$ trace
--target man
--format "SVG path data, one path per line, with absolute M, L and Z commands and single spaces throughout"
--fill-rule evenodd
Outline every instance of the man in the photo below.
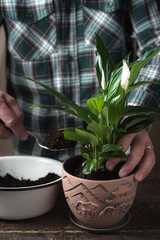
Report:
M 98 82 L 96 78 L 95 67 L 95 31 L 104 40 L 116 64 L 128 53 L 131 37 L 136 38 L 138 46 L 137 55 L 139 57 L 148 49 L 160 44 L 160 13 L 155 0 L 140 1 L 134 0 L 105 0 L 101 1 L 83 0 L 46 0 L 27 2 L 23 0 L 18 3 L 18 1 L 0 0 L 0 14 L 6 30 L 7 40 L 7 61 L 8 93 L 0 92 L 0 138 L 9 138 L 13 135 L 15 154 L 32 154 L 53 157 L 63 160 L 64 153 L 59 156 L 53 154 L 52 152 L 40 149 L 33 138 L 27 136 L 26 129 L 34 132 L 42 138 L 54 129 L 70 126 L 80 126 L 80 122 L 67 114 L 49 109 L 35 108 L 31 110 L 30 106 L 37 104 L 58 104 L 57 99 L 51 97 L 40 87 L 18 76 L 26 76 L 42 82 L 60 92 L 67 97 L 78 104 L 85 103 L 88 98 L 94 93 L 99 91 Z M 135 179 L 139 181 L 143 180 L 151 170 L 155 163 L 155 159 L 153 147 L 147 131 L 145 130 L 139 133 L 129 135 L 122 138 L 119 142 L 123 145 L 126 151 L 131 144 L 131 152 L 128 160 L 119 173 L 122 178 L 126 175 L 139 163 L 141 163 L 135 175 Z M 144 104 L 159 107 L 160 88 L 157 86 L 152 86 L 142 87 L 132 93 L 129 97 L 129 104 L 141 105 Z M 141 72 L 138 81 L 150 80 L 160 81 L 159 72 L 160 55 L 157 55 Z M 107 162 L 107 168 L 111 170 L 118 163 L 119 159 L 112 159 Z M 73 154 L 72 150 L 69 154 Z

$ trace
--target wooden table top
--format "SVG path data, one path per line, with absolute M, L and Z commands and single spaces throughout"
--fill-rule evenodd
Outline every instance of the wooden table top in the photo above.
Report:
M 13 239 L 16 240 L 21 240 L 25 239 L 30 240 L 40 240 L 44 239 L 49 240 L 60 240 L 58 239 L 67 240 L 97 240 L 95 239 L 120 240 L 160 240 L 160 163 L 157 163 L 152 172 L 145 180 L 138 185 L 138 188 L 136 198 L 132 207 L 130 210 L 131 218 L 130 222 L 124 227 L 114 232 L 110 232 L 106 234 L 100 234 L 90 233 L 77 227 L 70 221 L 68 216 L 69 210 L 67 206 L 62 191 L 60 194 L 57 202 L 53 210 L 46 214 L 42 216 L 33 219 L 17 221 L 10 221 L 0 220 L 0 240 L 4 239 L 9 240 Z

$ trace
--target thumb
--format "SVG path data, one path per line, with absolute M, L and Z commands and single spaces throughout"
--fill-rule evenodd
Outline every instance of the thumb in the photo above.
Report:
M 125 135 L 118 140 L 117 145 L 123 145 L 124 150 L 123 148 L 123 150 L 125 153 L 131 144 L 133 139 L 136 134 L 134 133 L 132 134 Z M 109 171 L 113 170 L 115 166 L 119 163 L 121 159 L 119 158 L 111 158 L 113 159 L 109 159 L 106 163 L 106 167 Z

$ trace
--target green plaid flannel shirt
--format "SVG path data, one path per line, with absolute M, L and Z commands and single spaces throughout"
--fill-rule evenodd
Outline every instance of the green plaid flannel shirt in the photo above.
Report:
M 138 43 L 137 56 L 140 57 L 147 49 L 160 45 L 160 14 L 155 0 L 47 0 L 23 0 L 19 1 L 15 0 L 0 0 L 0 16 L 5 26 L 7 37 L 7 64 L 8 92 L 15 97 L 25 116 L 24 123 L 27 129 L 34 132 L 41 137 L 54 129 L 71 126 L 79 126 L 83 123 L 73 117 L 64 113 L 57 111 L 52 111 L 46 108 L 38 108 L 30 109 L 30 106 L 37 104 L 59 104 L 58 100 L 48 95 L 45 90 L 33 83 L 19 77 L 19 75 L 23 75 L 44 83 L 65 95 L 65 96 L 78 104 L 84 104 L 90 96 L 99 90 L 95 70 L 95 32 L 98 33 L 105 42 L 115 61 L 117 64 L 128 52 L 127 46 L 129 45 L 131 38 L 136 38 Z M 66 153 L 58 154 L 42 149 L 37 145 L 33 138 L 29 137 L 27 141 L 23 142 L 14 137 L 14 142 L 15 154 L 29 154 L 46 156 L 62 160 L 73 154 L 77 153 L 77 149 Z M 129 96 L 129 103 L 138 105 L 142 104 L 151 105 L 156 107 L 160 107 L 160 87 L 151 85 L 141 87 Z M 160 55 L 157 55 L 141 72 L 137 81 L 144 80 L 151 80 L 160 81 Z

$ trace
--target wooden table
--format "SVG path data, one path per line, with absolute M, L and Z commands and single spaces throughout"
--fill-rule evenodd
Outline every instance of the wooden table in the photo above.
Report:
M 17 240 L 21 240 L 25 239 L 30 240 L 60 240 L 58 239 L 67 240 L 94 240 L 98 239 L 117 240 L 160 240 L 160 163 L 157 164 L 152 172 L 143 182 L 139 184 L 138 189 L 137 195 L 132 208 L 130 209 L 131 219 L 129 223 L 126 226 L 119 230 L 111 233 L 103 234 L 98 234 L 90 233 L 81 229 L 76 226 L 69 220 L 68 215 L 69 210 L 67 206 L 62 192 L 60 193 L 59 198 L 53 210 L 46 214 L 38 218 L 20 221 L 8 221 L 0 220 L 0 239 L 10 240 L 12 239 Z

